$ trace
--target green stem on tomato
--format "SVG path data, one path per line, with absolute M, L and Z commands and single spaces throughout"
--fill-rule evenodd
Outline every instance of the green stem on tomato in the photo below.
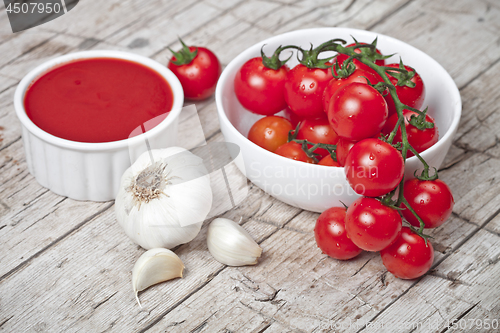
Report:
M 404 203 L 406 207 L 407 210 L 408 208 L 417 219 L 420 225 L 419 229 L 413 229 L 413 226 L 410 226 L 414 232 L 421 236 L 426 242 L 426 246 L 427 244 L 427 238 L 431 238 L 433 237 L 423 234 L 423 231 L 425 227 L 425 223 L 423 221 L 413 209 L 409 204 L 405 198 L 403 196 L 403 200 L 402 203 Z
M 408 150 L 412 151 L 417 158 L 421 161 L 424 166 L 424 172 L 428 177 L 429 166 L 416 150 L 409 144 L 406 131 L 406 127 L 404 124 L 404 120 L 403 109 L 409 109 L 420 114 L 426 115 L 425 113 L 410 107 L 402 103 L 397 95 L 396 88 L 389 79 L 386 72 L 387 70 L 403 72 L 403 69 L 396 69 L 391 67 L 379 66 L 374 63 L 362 55 L 355 52 L 354 50 L 361 47 L 369 47 L 374 48 L 374 46 L 370 44 L 359 44 L 347 48 L 335 43 L 332 43 L 323 49 L 345 54 L 356 59 L 366 65 L 376 72 L 382 79 L 390 94 L 394 102 L 396 111 L 398 115 L 398 121 L 395 127 L 390 134 L 387 140 L 391 144 L 399 128 L 401 129 L 402 141 L 402 157 L 406 166 L 406 157 Z M 404 196 L 404 175 L 399 185 L 399 192 L 396 204 L 398 208 L 403 202 L 412 213 L 420 221 L 420 229 L 416 232 L 427 241 L 427 236 L 422 233 L 424 226 L 423 221 L 407 202 Z

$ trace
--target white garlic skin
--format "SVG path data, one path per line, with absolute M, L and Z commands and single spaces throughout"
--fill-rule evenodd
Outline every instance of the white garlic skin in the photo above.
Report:
M 212 204 L 212 192 L 208 173 L 200 158 L 186 150 L 178 147 L 172 147 L 167 149 L 153 150 L 143 153 L 131 167 L 125 171 L 122 177 L 119 191 L 115 203 L 115 210 L 117 219 L 127 235 L 137 244 L 145 249 L 160 248 L 165 248 L 169 249 L 181 244 L 187 243 L 196 237 L 200 230 L 203 222 L 210 211 Z M 139 201 L 131 188 L 140 173 L 152 164 L 150 154 L 152 154 L 155 163 L 161 163 L 164 168 L 163 175 L 163 180 L 168 182 L 157 197 L 148 201 Z
M 212 221 L 208 229 L 207 240 L 208 249 L 214 258 L 221 263 L 231 266 L 255 265 L 262 253 L 262 249 L 252 238 L 245 229 L 233 221 L 225 218 L 217 218 Z
M 170 250 L 162 248 L 156 248 L 147 251 L 138 259 L 132 271 L 132 279 L 133 289 L 136 299 L 141 307 L 138 296 L 138 292 L 143 290 L 155 284 L 176 278 L 182 278 L 184 267 L 184 265 L 179 257 L 175 253 Z

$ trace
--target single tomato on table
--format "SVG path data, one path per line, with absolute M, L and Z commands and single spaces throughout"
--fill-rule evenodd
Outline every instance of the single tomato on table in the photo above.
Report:
M 328 118 L 332 127 L 338 135 L 352 141 L 357 141 L 378 135 L 387 121 L 388 113 L 387 104 L 383 96 L 374 88 L 364 83 L 355 82 L 343 86 L 335 92 L 331 98 L 328 113 Z
M 375 252 L 382 250 L 394 242 L 399 235 L 402 227 L 402 220 L 398 212 L 394 209 L 381 203 L 380 201 L 373 198 L 361 197 L 348 207 L 345 225 L 347 234 L 354 244 L 363 250 Z
M 279 147 L 288 141 L 288 134 L 293 128 L 290 122 L 285 118 L 277 116 L 268 116 L 258 120 L 251 128 L 248 135 L 248 139 L 259 146 L 269 151 L 273 152 Z
M 234 81 L 234 87 L 236 95 L 239 101 L 245 108 L 254 113 L 264 115 L 274 115 L 287 107 L 284 95 L 284 88 L 287 75 L 289 68 L 280 62 L 279 52 L 270 58 L 263 56 L 250 59 L 242 66 L 236 74 Z
M 451 215 L 454 205 L 454 199 L 450 189 L 447 184 L 439 179 L 433 180 L 426 180 L 412 179 L 405 182 L 403 194 L 408 203 L 419 216 L 425 224 L 425 228 L 436 228 L 443 224 Z M 404 203 L 400 206 L 407 209 L 402 210 L 402 214 L 409 223 L 416 227 L 420 227 L 420 223 Z
M 404 176 L 404 161 L 400 152 L 395 148 L 386 142 L 373 138 L 368 138 L 357 143 L 350 149 L 345 162 L 344 169 L 347 180 L 356 193 L 370 197 L 376 197 L 384 195 L 396 188 Z
M 425 240 L 420 236 L 407 227 L 403 227 L 400 235 L 392 245 L 380 251 L 382 261 L 387 270 L 397 277 L 403 279 L 414 279 L 423 275 L 429 270 L 433 263 L 434 257 L 434 251 L 430 241 L 425 242 Z
M 177 52 L 172 51 L 173 55 L 168 64 L 168 68 L 174 73 L 179 80 L 183 88 L 185 98 L 195 100 L 202 100 L 211 96 L 215 91 L 217 82 L 222 70 L 222 68 L 218 59 L 213 52 L 208 49 L 203 47 L 188 46 L 181 40 L 183 48 Z
M 307 140 L 313 143 L 321 143 L 335 145 L 339 139 L 337 134 L 330 125 L 328 119 L 323 115 L 322 117 L 315 119 L 304 119 L 301 123 L 298 132 L 297 139 L 303 140 Z M 330 154 L 326 149 L 318 148 L 313 152 L 319 154 L 322 158 Z
M 354 244 L 347 234 L 345 228 L 346 209 L 339 207 L 332 207 L 323 212 L 318 218 L 315 225 L 314 232 L 317 245 L 322 251 L 324 253 L 333 258 L 341 260 L 345 260 L 353 258 L 360 254 L 362 251 L 359 247 Z

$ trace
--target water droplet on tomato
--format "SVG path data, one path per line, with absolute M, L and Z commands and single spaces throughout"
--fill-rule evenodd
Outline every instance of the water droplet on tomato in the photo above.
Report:
M 371 153 L 370 152 L 369 158 L 370 160 L 374 160 L 375 158 L 375 156 Z
M 305 90 L 305 85 L 301 85 L 301 90 Z
M 340 248 L 340 244 L 338 243 L 336 243 L 336 247 L 339 248 Z
M 314 83 L 311 83 L 309 87 L 311 88 L 309 89 L 313 89 L 315 85 Z

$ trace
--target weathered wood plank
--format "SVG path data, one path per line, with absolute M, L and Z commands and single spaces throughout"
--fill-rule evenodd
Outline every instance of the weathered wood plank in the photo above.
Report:
M 143 252 L 128 239 L 116 222 L 113 209 L 108 209 L 102 215 L 83 225 L 77 233 L 73 233 L 48 250 L 27 266 L 20 269 L 0 282 L 0 289 L 3 296 L 0 300 L 0 307 L 5 318 L 13 317 L 3 326 L 8 330 L 22 330 L 42 322 L 47 329 L 63 329 L 69 332 L 80 330 L 92 331 L 106 329 L 109 325 L 118 330 L 136 330 L 146 326 L 185 297 L 211 280 L 223 266 L 212 259 L 206 248 L 206 224 L 198 237 L 190 243 L 182 246 L 176 251 L 187 267 L 184 279 L 161 285 L 143 292 L 141 296 L 145 311 L 139 310 L 130 287 L 130 271 L 136 259 Z M 260 211 L 267 211 L 259 200 L 263 194 L 259 189 L 252 187 L 251 195 L 241 207 L 230 212 L 227 216 L 234 218 L 244 215 L 242 211 L 254 211 L 258 217 Z M 257 241 L 263 241 L 278 228 L 267 223 L 244 220 L 245 226 Z M 18 303 L 23 309 L 21 313 L 13 308 L 9 310 L 6 304 Z M 39 294 L 40 289 L 45 291 L 43 297 L 35 297 L 38 301 L 33 302 L 32 297 Z M 46 312 L 40 313 L 39 307 L 50 302 Z M 66 289 L 68 293 L 61 293 L 59 288 Z M 124 317 L 125 312 L 130 314 Z M 23 288 L 18 287 L 19 282 Z
M 295 7 L 302 9 L 295 12 L 291 15 L 288 13 L 282 14 L 278 14 L 283 21 L 275 25 L 271 17 L 263 23 L 258 23 L 268 25 L 270 29 L 274 30 L 279 33 L 306 28 L 314 28 L 320 26 L 328 27 L 335 26 L 343 26 L 362 29 L 370 29 L 373 25 L 389 16 L 400 7 L 409 2 L 407 0 L 389 1 L 391 0 L 375 1 L 338 1 L 338 2 L 310 0 L 310 1 L 293 2 L 284 8 Z
M 498 62 L 487 70 L 480 78 L 471 83 L 464 89 L 461 92 L 464 103 L 460 129 L 457 134 L 456 145 L 468 151 L 483 152 L 496 158 L 500 158 L 500 149 L 498 143 L 498 130 L 500 126 L 499 110 L 500 94 L 497 89 L 490 89 L 500 83 L 498 76 L 500 69 L 500 63 Z
M 402 40 L 422 50 L 439 62 L 450 74 L 454 79 L 458 87 L 464 86 L 499 59 L 500 49 L 498 42 L 498 36 L 500 32 L 498 21 L 500 14 L 500 9 L 487 1 L 449 0 L 439 1 L 426 0 L 422 1 L 412 1 L 389 20 L 383 22 L 373 27 L 376 31 Z
M 451 187 L 455 201 L 454 212 L 464 219 L 478 225 L 481 225 L 497 214 L 500 200 L 499 189 L 500 187 L 498 169 L 500 165 L 500 160 L 495 159 L 479 153 L 472 154 L 469 158 L 458 163 L 451 168 L 440 172 L 440 177 Z
M 108 40 L 110 42 L 122 46 L 126 46 L 143 55 L 150 55 L 163 49 L 177 40 L 179 36 L 183 36 L 212 20 L 216 19 L 221 12 L 218 8 L 208 5 L 203 2 L 198 2 L 193 0 L 183 1 L 187 7 L 167 18 L 161 15 L 146 22 L 141 21 L 124 29 Z M 193 5 L 187 6 L 190 2 Z
M 417 284 L 374 321 L 373 325 L 384 324 L 384 332 L 442 332 L 448 324 L 452 324 L 454 320 L 462 318 L 471 326 L 469 319 L 478 319 L 483 321 L 487 318 L 499 320 L 500 312 L 498 301 L 500 294 L 500 281 L 496 278 L 490 278 L 498 275 L 500 268 L 499 262 L 500 254 L 500 237 L 481 230 L 437 267 L 431 274 L 426 276 Z M 403 322 L 424 324 L 415 330 L 410 327 L 404 330 L 396 329 L 396 325 Z M 488 332 L 493 330 L 487 330 L 483 328 L 474 331 Z M 463 329 L 459 331 L 471 331 L 475 328 L 467 329 Z M 468 312 L 474 308 L 476 312 Z
M 274 321 L 288 329 L 297 328 L 305 332 L 322 331 L 317 328 L 337 323 L 345 326 L 351 323 L 366 323 L 393 300 L 403 295 L 414 282 L 396 279 L 384 269 L 378 254 L 365 252 L 357 258 L 349 261 L 337 261 L 322 254 L 315 244 L 313 232 L 314 224 L 318 214 L 303 211 L 261 244 L 265 252 L 257 267 L 226 268 L 204 288 L 192 296 L 167 315 L 147 332 L 160 332 L 167 327 L 174 332 L 183 332 L 195 329 L 204 323 L 212 329 L 221 330 L 244 325 L 249 317 L 258 316 L 258 323 L 265 326 Z M 436 257 L 440 258 L 451 249 L 457 247 L 464 234 L 478 228 L 459 219 L 453 219 L 432 234 L 436 239 Z M 227 315 L 238 312 L 238 316 Z
M 74 50 L 84 41 L 84 38 L 75 37 L 66 35 L 57 35 L 41 45 L 35 48 L 28 53 L 17 57 L 7 66 L 0 69 L 1 74 L 20 80 L 32 69 L 38 65 L 50 59 L 60 55 L 65 54 Z
M 100 330 L 129 331 L 148 328 L 152 331 L 220 330 L 282 332 L 300 324 L 303 331 L 314 331 L 319 323 L 371 320 L 383 311 L 376 321 L 401 317 L 401 308 L 413 308 L 429 318 L 442 317 L 428 303 L 429 290 L 440 295 L 438 306 L 451 307 L 457 302 L 459 311 L 445 310 L 443 318 L 457 318 L 472 306 L 464 301 L 456 301 L 453 283 L 442 277 L 465 266 L 458 262 L 476 259 L 480 262 L 464 281 L 483 279 L 481 285 L 498 290 L 498 286 L 487 281 L 496 274 L 498 257 L 480 255 L 498 246 L 495 233 L 478 231 L 478 225 L 498 234 L 498 158 L 490 137 L 497 130 L 495 92 L 489 93 L 497 67 L 485 70 L 498 56 L 498 8 L 487 2 L 474 3 L 465 1 L 437 3 L 430 1 L 343 1 L 335 3 L 324 1 L 274 1 L 270 4 L 250 1 L 237 5 L 230 1 L 203 1 L 194 12 L 179 10 L 167 11 L 166 5 L 188 6 L 190 1 L 163 2 L 160 10 L 153 1 L 139 9 L 140 2 L 103 3 L 87 0 L 66 16 L 44 26 L 51 31 L 35 28 L 33 32 L 50 34 L 55 31 L 82 37 L 60 36 L 54 37 L 70 47 L 61 53 L 83 48 L 117 48 L 148 55 L 158 52 L 154 58 L 165 64 L 171 54 L 164 48 L 169 45 L 178 48 L 175 35 L 162 35 L 174 20 L 196 18 L 195 12 L 210 8 L 206 16 L 191 27 L 183 27 L 180 31 L 186 42 L 212 47 L 225 65 L 240 51 L 258 41 L 278 33 L 304 27 L 342 25 L 360 28 L 375 26 L 376 30 L 411 43 L 438 59 L 463 88 L 464 110 L 473 115 L 470 125 L 464 119 L 462 133 L 472 128 L 452 149 L 440 177 L 451 185 L 456 200 L 455 217 L 433 232 L 437 262 L 445 259 L 436 269 L 418 283 L 397 280 L 384 270 L 378 255 L 366 253 L 359 258 L 348 262 L 338 262 L 320 254 L 314 243 L 312 228 L 317 215 L 296 210 L 276 201 L 251 185 L 250 197 L 243 206 L 226 214 L 235 220 L 244 215 L 244 225 L 263 245 L 265 252 L 259 266 L 244 268 L 224 268 L 212 260 L 205 247 L 202 232 L 195 242 L 177 249 L 188 268 L 185 279 L 163 284 L 145 291 L 141 297 L 149 312 L 137 310 L 130 288 L 130 269 L 141 252 L 124 237 L 113 218 L 112 209 L 78 227 L 78 231 L 65 228 L 64 216 L 73 216 L 81 222 L 85 211 L 96 211 L 92 203 L 75 204 L 66 199 L 57 205 L 53 194 L 44 192 L 27 174 L 20 141 L 13 141 L 18 130 L 14 126 L 8 135 L 11 145 L 0 153 L 0 215 L 9 217 L 9 221 L 0 223 L 0 235 L 3 239 L 10 222 L 19 217 L 16 230 L 8 229 L 18 241 L 22 239 L 21 226 L 28 227 L 29 240 L 26 245 L 14 244 L 9 265 L 23 263 L 22 254 L 34 256 L 48 243 L 37 244 L 36 239 L 58 234 L 58 241 L 0 282 L 0 328 L 9 331 L 20 329 L 67 331 L 93 331 Z M 213 99 L 198 104 L 205 134 L 220 141 Z M 36 49 L 28 54 L 4 68 L 3 76 L 15 75 L 6 86 L 18 80 L 37 60 Z M 480 303 L 464 316 L 487 315 L 499 310 L 487 303 L 484 309 Z M 473 288 L 467 295 L 474 299 L 482 298 L 488 289 Z M 29 38 L 21 37 L 16 50 L 6 50 L 15 58 Z M 83 20 L 73 22 L 76 15 L 94 23 L 90 29 Z M 45 51 L 51 58 L 57 48 L 51 45 Z M 12 109 L 1 107 L 0 114 L 12 115 Z M 485 260 L 491 260 L 493 269 L 481 266 Z M 464 181 L 464 171 L 475 173 Z M 13 196 L 5 203 L 3 193 Z M 28 203 L 28 208 L 21 213 L 23 203 Z M 55 232 L 43 229 L 52 227 L 57 224 Z M 98 40 L 114 34 L 103 43 Z M 459 272 L 467 275 L 469 267 Z M 113 10 L 96 10 L 116 6 Z
M 0 44 L 0 54 L 2 54 L 0 61 L 0 68 L 14 61 L 19 57 L 31 52 L 35 48 L 45 43 L 56 36 L 57 34 L 53 32 L 49 32 L 40 30 L 33 31 L 29 30 L 31 31 L 22 32 L 8 38 L 6 42 Z M 8 73 L 5 75 L 9 76 Z
M 137 1 L 133 0 L 111 1 L 88 1 L 80 1 L 78 5 L 70 12 L 56 20 L 47 23 L 40 27 L 34 28 L 59 32 L 63 32 L 67 34 L 91 39 L 104 40 L 117 33 L 138 21 L 146 22 L 155 17 L 162 16 L 167 18 L 174 13 L 187 7 L 191 3 L 188 1 L 169 1 L 159 0 Z

